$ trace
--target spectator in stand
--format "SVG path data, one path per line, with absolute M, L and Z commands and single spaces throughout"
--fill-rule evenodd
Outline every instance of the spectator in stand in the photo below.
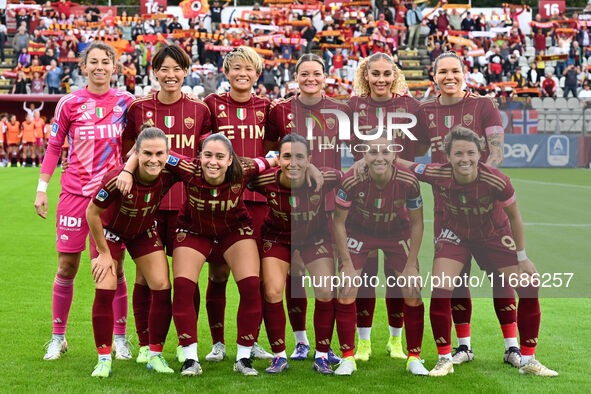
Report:
M 303 27 L 302 31 L 301 29 L 301 34 L 303 39 L 307 40 L 307 44 L 305 48 L 305 53 L 311 53 L 312 47 L 314 42 L 313 41 L 317 32 L 316 28 L 312 25 L 310 18 L 304 18 L 301 20 L 306 21 L 308 21 L 310 24 Z
M 418 49 L 419 45 L 420 31 L 421 24 L 423 17 L 422 11 L 424 10 L 428 3 L 424 1 L 419 7 L 416 2 L 412 2 L 411 5 L 412 8 L 407 12 L 406 17 L 407 26 L 409 27 L 408 48 L 414 49 Z
M 535 33 L 533 37 L 534 41 L 534 46 L 536 55 L 541 51 L 545 51 L 546 49 L 546 35 L 544 34 L 543 33 L 541 29 L 536 29 Z
M 457 9 L 452 9 L 451 14 L 448 14 L 448 19 L 451 30 L 461 30 L 461 22 L 463 18 L 461 17 L 467 12 L 467 8 L 460 14 Z
M 19 9 L 17 15 L 15 16 L 16 26 L 20 26 L 24 25 L 26 27 L 26 31 L 29 32 L 31 31 L 30 26 L 31 28 L 31 15 L 26 11 L 28 10 L 24 8 L 20 8 L 22 9 Z
M 465 18 L 462 20 L 461 25 L 461 30 L 464 31 L 473 31 L 474 29 L 474 21 L 469 11 L 467 11 L 466 14 Z
M 71 11 L 71 7 L 73 6 L 77 6 L 80 4 L 65 0 L 59 0 L 61 1 L 51 3 L 52 6 L 57 9 L 57 13 L 61 15 L 63 13 L 68 18 L 70 17 Z
M 591 85 L 588 79 L 583 84 L 583 89 L 579 94 L 578 99 L 579 97 L 581 105 L 583 108 L 587 108 L 591 107 Z
M 528 87 L 531 88 L 539 88 L 540 86 L 540 82 L 541 76 L 538 71 L 537 68 L 536 63 L 535 61 L 531 63 L 530 68 L 527 73 L 527 79 Z
M 438 17 L 437 15 L 437 29 L 440 34 L 444 36 L 447 31 L 449 26 L 449 23 L 447 15 L 444 9 L 440 9 Z
M 557 85 L 558 85 L 555 79 L 552 74 L 553 73 L 548 73 L 542 84 L 542 92 L 543 96 L 548 97 L 554 98 L 556 97 Z
M 503 64 L 504 75 L 508 76 L 508 77 L 512 76 L 519 67 L 518 61 L 519 53 L 520 52 L 516 51 L 514 53 L 510 55 L 508 59 L 505 59 L 505 60 Z
M 53 49 L 49 48 L 45 51 L 45 55 L 40 56 L 40 62 L 42 66 L 50 66 L 52 61 L 55 60 L 57 61 L 57 58 L 55 57 Z
M 497 45 L 493 49 L 493 54 L 489 60 L 489 68 L 488 72 L 489 76 L 488 82 L 490 83 L 497 82 L 501 82 L 502 78 L 501 77 L 502 74 L 504 61 L 500 54 L 500 49 Z
M 28 52 L 28 48 L 27 47 L 23 48 L 22 48 L 20 53 L 18 59 L 17 65 L 23 67 L 27 67 L 29 66 L 31 61 L 31 57 L 29 53 Z
M 6 64 L 5 63 L 5 46 L 7 35 L 7 28 L 5 24 L 5 23 L 0 22 L 0 60 L 2 65 Z
M 206 98 L 209 94 L 216 93 L 218 85 L 219 79 L 219 75 L 215 72 L 211 70 L 207 71 L 207 76 L 201 76 L 202 81 L 204 90 L 204 95 Z
M 430 53 L 431 62 L 432 62 L 440 55 L 444 52 L 439 41 L 435 41 L 434 46 Z
M 210 8 L 210 14 L 209 12 L 211 24 L 211 33 L 216 33 L 218 30 L 222 20 L 221 19 L 223 9 L 227 7 L 230 3 L 228 1 L 221 5 L 219 1 L 215 0 Z
M 46 83 L 48 87 L 49 94 L 59 94 L 60 92 L 61 81 L 63 70 L 57 65 L 57 61 L 55 59 L 51 61 L 50 68 L 47 72 L 46 77 Z
M 574 65 L 571 64 L 564 70 L 563 75 L 565 76 L 564 93 L 563 97 L 565 98 L 568 97 L 569 92 L 572 92 L 573 97 L 577 98 L 578 78 L 577 80 L 578 73 Z
M 573 64 L 576 66 L 582 65 L 583 51 L 578 41 L 573 40 L 569 53 L 569 64 Z
M 522 75 L 521 70 L 520 68 L 516 68 L 512 74 L 511 75 L 511 82 L 513 82 L 517 83 L 516 89 L 517 88 L 524 88 L 526 85 L 526 80 L 524 76 Z
M 85 14 L 87 19 L 90 18 L 90 22 L 98 22 L 100 19 L 100 15 L 101 13 L 99 8 L 95 6 L 88 6 L 84 11 Z
M 31 80 L 31 94 L 43 94 L 44 92 L 44 80 L 45 74 L 41 75 L 41 73 L 37 71 L 33 72 L 33 77 Z
M 176 30 L 182 30 L 183 28 L 181 24 L 179 23 L 178 18 L 179 17 L 175 16 L 174 15 L 173 20 L 168 26 L 168 33 L 173 33 L 175 29 Z
M 12 40 L 12 46 L 14 50 L 15 58 L 17 60 L 23 48 L 28 48 L 29 44 L 30 36 L 26 31 L 26 26 L 20 26 L 17 33 L 14 36 Z
M 577 42 L 578 42 L 580 47 L 584 48 L 590 46 L 591 46 L 591 36 L 589 32 L 587 25 L 583 25 L 577 33 L 576 38 Z M 587 54 L 584 55 L 587 56 Z
M 478 66 L 474 66 L 471 73 L 466 74 L 466 84 L 472 85 L 474 86 L 481 87 L 486 85 L 486 81 L 484 76 L 480 70 Z
M 340 48 L 336 48 L 336 50 L 335 54 L 332 59 L 333 66 L 334 70 L 338 77 L 344 79 L 345 77 L 344 67 L 345 59 L 342 53 L 342 49 Z
M 14 85 L 12 90 L 12 94 L 26 94 L 28 93 L 26 88 L 27 88 L 28 81 L 24 72 L 23 71 L 19 71 L 17 75 L 17 78 Z

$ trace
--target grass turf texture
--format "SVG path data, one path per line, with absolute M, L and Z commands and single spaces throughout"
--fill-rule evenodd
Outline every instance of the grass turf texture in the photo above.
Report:
M 199 350 L 204 376 L 184 379 L 177 373 L 171 376 L 155 375 L 133 361 L 113 361 L 113 378 L 99 381 L 90 377 L 96 359 L 91 322 L 91 307 L 94 294 L 88 252 L 83 252 L 79 274 L 76 279 L 74 300 L 69 318 L 67 336 L 69 351 L 58 361 L 42 361 L 44 343 L 51 335 L 51 290 L 56 270 L 55 233 L 55 208 L 59 191 L 59 170 L 49 186 L 49 219 L 44 221 L 36 216 L 33 205 L 39 170 L 30 168 L 0 169 L 0 216 L 3 221 L 0 252 L 3 273 L 0 277 L 2 352 L 3 365 L 0 369 L 0 392 L 161 392 L 165 391 L 250 392 L 299 392 L 308 387 L 330 392 L 403 391 L 442 392 L 460 389 L 466 392 L 590 392 L 591 386 L 588 379 L 591 323 L 591 299 L 585 298 L 541 299 L 542 321 L 537 357 L 548 366 L 559 371 L 559 377 L 551 379 L 519 375 L 518 370 L 502 363 L 504 347 L 501 333 L 490 299 L 475 298 L 473 302 L 472 343 L 476 358 L 473 362 L 456 367 L 454 374 L 443 378 L 414 377 L 405 372 L 405 361 L 389 359 L 385 352 L 388 332 L 384 301 L 378 299 L 372 333 L 373 355 L 368 363 L 357 362 L 358 370 L 352 377 L 320 376 L 311 370 L 312 361 L 290 362 L 290 370 L 280 376 L 265 376 L 266 361 L 254 361 L 261 377 L 243 377 L 231 371 L 235 353 L 235 321 L 238 299 L 235 283 L 229 283 L 226 322 L 227 359 L 219 364 L 203 361 L 211 346 L 205 306 L 206 273 L 201 274 L 200 286 L 202 302 L 199 323 Z M 591 172 L 587 170 L 504 169 L 513 180 L 524 221 L 528 254 L 540 271 L 575 272 L 574 281 L 586 282 L 590 277 L 582 268 L 588 266 L 590 252 L 589 235 L 591 228 Z M 420 256 L 423 271 L 430 267 L 432 259 L 432 199 L 429 185 L 421 184 L 425 201 L 425 234 Z M 429 322 L 427 298 L 423 352 L 428 370 L 435 365 L 436 353 Z M 129 312 L 128 333 L 135 333 L 130 297 L 136 269 L 128 256 L 125 268 L 129 292 Z M 180 365 L 174 358 L 177 342 L 172 324 L 164 353 L 171 367 L 178 371 Z M 313 344 L 313 300 L 308 301 L 308 337 Z M 294 349 L 294 340 L 288 323 L 286 333 L 288 355 Z M 531 225 L 526 223 L 586 224 L 586 227 Z M 269 350 L 264 328 L 259 342 Z M 336 330 L 333 348 L 338 349 Z M 472 274 L 480 272 L 474 263 Z

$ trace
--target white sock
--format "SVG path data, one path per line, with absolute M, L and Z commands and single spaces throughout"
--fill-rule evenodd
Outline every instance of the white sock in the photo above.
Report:
M 534 358 L 534 355 L 526 356 L 527 355 L 522 355 L 521 360 L 521 366 L 524 366 L 530 359 Z
M 469 348 L 467 349 L 471 349 L 471 337 L 466 337 L 462 338 L 458 338 L 458 343 L 461 347 L 461 345 L 465 345 Z
M 238 361 L 243 358 L 250 358 L 250 357 L 252 346 L 243 346 L 238 344 L 237 347 L 237 352 L 236 361 Z
M 151 358 L 158 355 L 162 354 L 162 352 L 153 351 L 149 350 L 151 351 L 148 353 L 150 353 L 149 357 Z
M 324 357 L 326 359 L 328 359 L 328 353 L 326 352 L 322 352 L 316 351 L 315 354 L 315 358 L 319 358 Z
M 362 340 L 370 340 L 371 332 L 372 327 L 359 327 L 357 328 L 359 339 Z
M 282 358 L 287 358 L 286 351 L 285 350 L 278 353 L 274 353 L 274 357 L 277 357 L 278 356 Z
M 439 359 L 446 359 L 450 360 L 452 359 L 451 354 L 452 353 L 447 353 L 449 354 L 439 355 Z
M 504 338 L 505 346 L 506 350 L 507 350 L 511 347 L 519 347 L 517 340 L 518 339 L 514 337 L 512 338 Z
M 197 343 L 193 343 L 187 346 L 183 346 L 183 353 L 185 357 L 185 360 L 191 359 L 197 361 L 198 361 L 197 347 Z
M 62 340 L 66 339 L 65 338 L 65 334 L 52 334 L 52 337 L 55 338 Z
M 303 331 L 294 331 L 294 335 L 296 344 L 299 343 L 304 343 L 304 344 L 309 346 L 309 342 L 307 337 L 307 333 L 306 330 L 301 330 Z
M 105 359 L 111 361 L 112 359 L 112 357 L 110 353 L 108 354 L 98 354 L 98 360 L 100 361 Z
M 389 328 L 390 336 L 397 337 L 401 337 L 402 329 L 402 327 L 398 328 L 399 327 L 395 327 L 389 326 Z
M 126 339 L 126 335 L 124 334 L 115 334 L 114 337 L 116 339 Z

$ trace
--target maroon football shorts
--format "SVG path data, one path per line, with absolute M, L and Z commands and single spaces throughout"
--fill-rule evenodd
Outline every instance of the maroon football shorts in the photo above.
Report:
M 319 236 L 310 237 L 310 238 L 299 246 L 295 246 L 273 240 L 267 240 L 263 239 L 262 257 L 273 257 L 291 263 L 291 258 L 292 252 L 299 251 L 304 264 L 307 264 L 322 258 L 328 258 L 332 260 L 334 257 L 332 241 L 330 239 Z
M 155 220 L 157 225 L 157 231 L 160 238 L 163 242 L 166 252 L 167 256 L 172 256 L 172 252 L 173 248 L 174 240 L 176 236 L 176 230 L 178 227 L 178 211 L 174 210 L 158 210 L 155 216 Z
M 410 237 L 410 228 L 404 232 L 393 234 L 387 238 L 378 238 L 366 235 L 354 233 L 349 234 L 347 241 L 348 248 L 355 270 L 359 270 L 364 268 L 366 263 L 369 252 L 374 250 L 381 249 L 384 254 L 384 264 L 385 270 L 394 270 L 398 272 L 402 272 L 406 264 L 408 255 L 408 248 Z M 343 268 L 339 262 L 339 269 Z
M 177 229 L 176 236 L 174 240 L 174 248 L 181 247 L 189 247 L 203 254 L 211 264 L 210 256 L 213 252 L 218 253 L 224 263 L 223 254 L 233 245 L 237 242 L 246 239 L 252 239 L 256 240 L 255 232 L 249 224 L 246 224 L 242 227 L 234 229 L 222 236 L 215 238 L 197 234 L 190 232 L 182 227 Z
M 123 241 L 120 236 L 112 233 L 105 228 L 104 232 L 111 255 L 114 260 L 119 260 L 122 256 L 127 248 L 132 259 L 136 259 L 157 251 L 164 250 L 163 245 L 154 227 L 152 227 L 143 233 L 128 241 Z M 94 239 L 91 235 L 90 240 L 90 247 L 89 245 L 91 259 L 95 259 L 98 255 Z

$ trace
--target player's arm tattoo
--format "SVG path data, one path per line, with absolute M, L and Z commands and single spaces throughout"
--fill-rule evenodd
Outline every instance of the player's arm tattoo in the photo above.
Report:
M 487 142 L 490 153 L 489 157 L 486 164 L 491 165 L 498 168 L 503 161 L 504 157 L 504 147 L 503 149 L 504 141 L 504 133 L 495 133 L 487 136 Z

